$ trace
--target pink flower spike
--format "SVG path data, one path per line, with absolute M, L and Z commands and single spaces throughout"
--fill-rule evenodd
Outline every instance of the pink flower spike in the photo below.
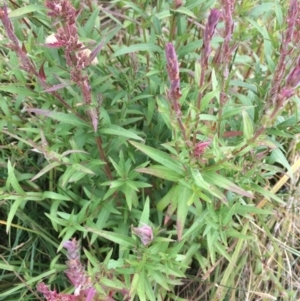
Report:
M 207 142 L 201 142 L 197 143 L 194 149 L 194 156 L 198 158 L 199 156 L 203 154 L 206 149 L 211 143 L 210 141 L 205 141 Z
M 141 227 L 132 227 L 132 231 L 135 235 L 139 236 L 142 242 L 145 246 L 149 245 L 152 242 L 153 238 L 153 231 L 151 227 L 147 225 L 145 225 Z

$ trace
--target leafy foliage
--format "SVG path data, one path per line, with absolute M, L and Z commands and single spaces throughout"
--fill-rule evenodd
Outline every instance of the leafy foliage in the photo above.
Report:
M 0 91 L 1 167 L 1 270 L 0 300 L 43 300 L 37 289 L 48 300 L 136 300 L 295 300 L 300 298 L 297 271 L 299 244 L 295 238 L 299 236 L 297 199 L 299 135 L 299 100 L 297 89 L 299 82 L 299 6 L 297 2 L 241 1 L 238 6 L 233 0 L 215 1 L 191 0 L 183 1 L 146 0 L 101 2 L 68 0 L 37 1 L 11 1 L 0 9 L 1 29 Z M 68 275 L 72 288 L 64 275 L 66 254 L 68 258 Z M 84 280 L 78 284 L 76 276 Z

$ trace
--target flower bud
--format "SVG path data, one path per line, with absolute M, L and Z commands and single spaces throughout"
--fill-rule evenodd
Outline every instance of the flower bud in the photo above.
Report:
M 132 231 L 135 235 L 139 236 L 142 242 L 145 246 L 149 245 L 152 242 L 153 238 L 153 232 L 151 227 L 147 225 L 145 225 L 141 227 L 132 227 Z

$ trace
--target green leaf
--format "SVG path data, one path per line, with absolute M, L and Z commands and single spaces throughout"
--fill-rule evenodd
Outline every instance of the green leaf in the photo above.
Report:
M 50 191 L 45 191 L 44 193 L 43 191 L 42 198 L 44 199 L 48 198 L 49 199 L 62 200 L 66 200 L 66 201 L 70 200 L 70 197 L 65 196 L 58 193 L 57 193 Z
M 193 193 L 191 190 L 181 185 L 180 184 L 179 193 L 176 197 L 178 198 L 177 213 L 177 218 L 176 225 L 177 231 L 178 241 L 181 241 L 182 239 L 183 232 L 188 212 L 189 207 L 187 203 Z
M 176 10 L 173 10 L 177 13 L 185 14 L 186 15 L 195 19 L 197 19 L 197 18 L 192 11 L 191 11 L 187 8 L 183 6 L 178 7 Z
M 218 100 L 219 98 L 219 93 L 220 93 L 218 89 L 217 90 L 206 93 L 204 97 L 201 99 L 200 108 L 200 112 L 203 112 L 208 106 L 211 100 L 215 97 L 217 97 Z
M 123 137 L 137 140 L 144 141 L 143 139 L 133 132 L 129 130 L 123 128 L 116 125 L 110 124 L 111 125 L 107 125 L 107 127 L 101 128 L 99 131 L 100 133 L 105 134 L 114 135 Z
M 244 137 L 246 140 L 250 140 L 253 136 L 253 127 L 252 122 L 248 114 L 245 110 L 242 111 L 243 123 L 243 131 Z
M 272 199 L 277 202 L 281 204 L 285 204 L 285 201 L 284 201 L 280 198 L 270 191 L 256 184 L 252 183 L 251 185 L 250 183 L 250 188 L 264 196 L 266 199 L 270 201 Z
M 90 127 L 89 125 L 82 120 L 78 118 L 78 117 L 71 113 L 66 114 L 66 113 L 52 111 L 45 115 L 47 116 L 62 123 L 68 124 L 77 127 Z
M 133 239 L 127 236 L 120 234 L 112 232 L 101 230 L 96 229 L 88 227 L 85 227 L 87 230 L 100 236 L 111 241 L 121 245 L 121 246 L 128 247 L 134 247 L 135 244 Z
M 193 234 L 197 235 L 198 232 L 199 234 L 199 229 L 201 229 L 205 223 L 205 218 L 207 214 L 209 214 L 210 213 L 206 210 L 201 213 L 201 214 L 193 223 L 191 227 L 187 229 L 182 238 L 182 239 L 186 239 L 187 238 Z
M 148 280 L 145 276 L 145 272 L 143 271 L 141 271 L 140 274 L 139 285 L 138 283 L 137 290 L 137 294 L 139 298 L 140 301 L 146 301 L 145 284 Z
M 231 262 L 231 258 L 227 252 L 226 251 L 223 245 L 218 241 L 216 241 L 215 244 L 216 251 L 224 257 L 230 262 Z
M 272 162 L 276 162 L 280 164 L 285 167 L 288 171 L 290 178 L 291 176 L 292 181 L 294 177 L 293 172 L 289 163 L 282 151 L 281 149 L 277 148 L 275 149 L 273 149 L 271 155 L 270 154 L 270 159 Z
M 132 206 L 137 207 L 138 205 L 138 199 L 136 191 L 125 182 L 125 185 L 122 186 L 121 190 L 125 195 L 126 200 L 127 204 L 128 207 L 131 212 Z
M 176 185 L 172 187 L 168 192 L 157 204 L 157 209 L 160 211 L 162 211 L 174 200 L 178 201 L 177 196 L 179 192 L 180 187 L 183 187 L 180 185 Z
M 21 292 L 20 291 L 23 289 L 28 290 L 28 287 L 32 285 L 33 286 L 37 285 L 35 284 L 42 281 L 45 279 L 49 279 L 47 278 L 53 275 L 57 274 L 57 268 L 46 271 L 45 273 L 39 273 L 38 276 L 34 277 L 28 277 L 29 279 L 25 281 L 21 281 L 23 282 L 20 284 L 14 285 L 13 288 L 3 292 L 1 292 L 1 297 L 6 297 L 11 298 L 11 296 Z
M 155 301 L 157 300 L 155 296 L 155 294 L 153 288 L 152 282 L 149 281 L 149 277 L 148 274 L 145 278 L 144 284 L 145 286 L 145 290 L 147 299 L 145 299 L 151 301 Z M 161 283 L 158 284 L 161 285 Z M 152 275 L 152 270 L 151 273 Z
M 101 277 L 100 281 L 102 285 L 106 286 L 104 287 L 112 288 L 118 290 L 120 290 L 125 289 L 124 284 L 123 286 L 122 282 L 115 278 L 112 280 L 109 279 L 105 277 Z
M 144 206 L 144 208 L 142 214 L 140 218 L 140 223 L 149 225 L 150 208 L 150 201 L 148 196 L 147 196 Z M 141 226 L 143 225 L 138 225 Z
M 104 205 L 97 217 L 97 220 L 95 226 L 98 230 L 102 230 L 105 227 L 108 220 L 110 216 L 111 210 L 107 209 L 110 207 L 108 205 Z M 92 244 L 96 240 L 97 236 L 98 235 L 94 233 L 92 235 L 91 242 Z
M 226 198 L 221 191 L 214 186 L 210 183 L 206 181 L 198 169 L 194 169 L 190 171 L 192 172 L 191 173 L 196 185 L 197 186 L 211 195 L 216 197 L 225 203 L 227 202 Z M 197 190 L 196 193 L 200 196 L 198 197 L 204 198 L 204 200 L 208 201 L 208 197 L 203 194 L 202 191 L 198 192 Z
M 252 193 L 245 190 L 235 184 L 226 178 L 216 173 L 209 172 L 205 172 L 207 173 L 202 174 L 203 177 L 206 182 L 211 183 L 215 185 L 225 189 L 247 197 L 252 198 L 254 197 Z
M 14 10 L 9 13 L 9 18 L 25 17 L 23 16 L 25 15 L 34 12 L 38 12 L 46 10 L 46 8 L 44 5 L 40 5 L 33 4 L 18 8 Z
M 174 182 L 176 182 L 181 178 L 183 177 L 178 174 L 174 173 L 174 171 L 164 166 L 158 165 L 152 165 L 152 166 L 145 168 L 139 168 L 135 169 L 135 171 L 144 173 L 152 175 L 156 177 L 160 178 Z
M 34 181 L 52 169 L 61 165 L 61 163 L 56 161 L 51 163 L 45 167 L 37 174 L 31 179 L 32 183 Z
M 161 53 L 162 51 L 162 49 L 158 46 L 154 44 L 146 43 L 142 43 L 140 44 L 135 44 L 128 47 L 124 46 L 122 48 L 115 52 L 113 56 L 115 57 L 126 54 L 140 51 L 157 52 Z
M 84 26 L 83 31 L 85 34 L 85 36 L 90 36 L 95 25 L 97 17 L 99 16 L 99 13 L 101 9 L 100 6 L 94 9 L 92 14 L 91 14 L 89 18 L 86 22 Z
M 258 207 L 247 205 L 238 205 L 235 211 L 236 215 L 237 214 L 245 216 L 245 215 L 250 214 L 261 214 L 270 215 L 274 215 L 274 212 L 270 210 L 258 208 Z
M 19 194 L 23 196 L 27 195 L 20 185 L 14 173 L 14 169 L 12 165 L 11 164 L 10 160 L 8 160 L 8 175 L 7 184 L 10 184 L 15 191 Z
M 15 84 L 0 84 L 0 91 L 7 92 L 11 93 L 15 95 L 30 96 L 36 97 L 37 95 L 37 93 L 33 91 L 28 88 L 22 87 L 24 86 L 19 86 Z
M 135 273 L 132 279 L 131 284 L 131 285 L 130 289 L 129 294 L 131 298 L 131 300 L 133 300 L 135 295 L 136 295 L 137 290 L 140 282 L 140 276 L 137 272 L 136 275 Z
M 129 141 L 131 144 L 144 153 L 154 160 L 160 163 L 166 167 L 172 170 L 177 174 L 180 175 L 184 175 L 185 173 L 184 169 L 181 163 L 174 159 L 169 155 L 161 151 L 148 146 L 143 144 L 131 141 Z
M 76 163 L 75 163 L 71 165 L 73 166 L 72 167 L 74 170 L 82 172 L 86 174 L 95 175 L 95 173 L 89 169 L 80 164 Z
M 167 283 L 165 278 L 161 272 L 157 270 L 153 270 L 155 269 L 151 270 L 151 279 L 152 277 L 154 281 L 160 285 L 165 289 L 169 291 L 170 289 Z
M 133 3 L 133 1 L 126 1 L 124 7 L 125 8 L 129 7 L 130 8 L 144 19 L 146 20 L 148 18 L 148 14 L 142 9 L 138 6 Z
M 7 234 L 10 230 L 12 221 L 19 207 L 23 201 L 24 201 L 22 197 L 19 198 L 15 200 L 10 208 L 7 219 L 6 228 L 6 229 Z

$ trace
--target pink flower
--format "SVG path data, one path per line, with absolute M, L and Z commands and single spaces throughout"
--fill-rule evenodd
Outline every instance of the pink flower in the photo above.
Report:
M 149 245 L 152 242 L 153 238 L 153 232 L 151 227 L 147 225 L 145 225 L 141 227 L 132 227 L 132 232 L 136 235 L 140 237 L 142 242 L 145 246 Z
M 211 143 L 210 141 L 205 141 L 207 142 L 201 142 L 197 143 L 194 149 L 194 156 L 198 158 L 199 156 L 203 154 L 206 149 Z
M 46 44 L 45 45 L 50 48 L 57 48 L 61 47 L 65 45 L 64 41 L 62 41 L 58 40 L 55 34 L 53 32 L 51 35 L 47 36 L 45 40 Z
M 76 295 L 66 294 L 57 293 L 56 290 L 52 291 L 49 288 L 49 287 L 42 282 L 37 285 L 37 291 L 43 294 L 44 298 L 46 298 L 47 301 L 57 301 L 61 300 L 66 301 L 76 301 Z
M 77 296 L 81 295 L 82 292 L 86 297 L 86 301 L 91 301 L 95 295 L 96 291 L 92 285 L 90 278 L 86 274 L 84 267 L 80 261 L 80 246 L 74 237 L 73 240 L 65 241 L 62 246 L 67 249 L 67 256 L 69 260 L 67 262 L 68 269 L 67 269 L 66 273 L 71 283 L 74 285 L 75 289 L 74 295 Z

